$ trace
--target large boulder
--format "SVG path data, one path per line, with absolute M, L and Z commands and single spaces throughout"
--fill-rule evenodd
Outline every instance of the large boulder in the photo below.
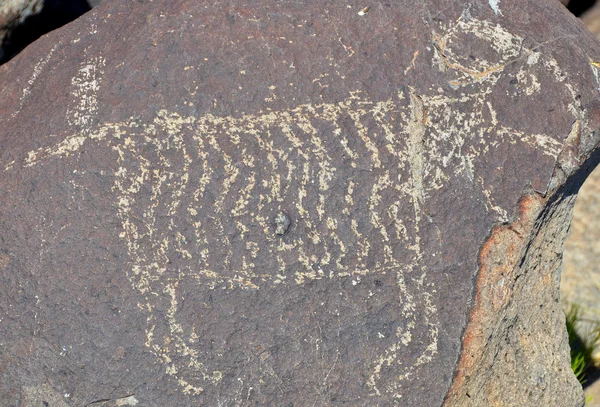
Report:
M 37 42 L 0 69 L 0 339 L 0 401 L 6 406 L 202 406 L 583 406 L 583 393 L 569 366 L 569 349 L 558 293 L 562 249 L 578 187 L 599 159 L 598 45 L 585 28 L 556 1 L 492 1 L 466 4 L 460 1 L 288 2 L 275 1 L 229 2 L 164 0 L 149 2 L 109 2 Z

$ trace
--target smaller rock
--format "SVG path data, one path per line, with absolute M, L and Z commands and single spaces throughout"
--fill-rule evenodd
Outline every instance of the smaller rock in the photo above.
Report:
M 291 220 L 289 216 L 284 212 L 279 212 L 279 213 L 275 219 L 276 230 L 276 234 L 281 236 L 285 234 L 289 228 L 291 224 Z

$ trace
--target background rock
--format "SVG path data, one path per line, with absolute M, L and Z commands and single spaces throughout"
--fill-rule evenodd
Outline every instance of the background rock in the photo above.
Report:
M 169 0 L 145 3 L 113 2 L 42 38 L 0 69 L 0 138 L 2 142 L 0 192 L 0 335 L 6 346 L 1 358 L 0 398 L 10 405 L 59 395 L 67 406 L 126 400 L 129 405 L 373 405 L 446 406 L 519 405 L 582 406 L 583 394 L 571 371 L 558 292 L 560 258 L 576 190 L 597 160 L 597 65 L 600 52 L 593 37 L 557 2 L 375 2 L 368 7 L 358 2 L 257 2 L 252 5 Z
M 43 0 L 11 0 L 0 3 L 0 44 L 3 44 L 7 41 L 12 31 L 21 24 L 28 18 L 39 13 L 43 6 Z M 4 44 L 1 57 L 4 57 L 5 51 L 4 52 Z
M 40 36 L 57 28 L 75 19 L 90 10 L 90 6 L 86 0 L 2 0 L 0 4 L 0 64 L 7 61 Z M 100 1 L 94 1 L 93 5 L 97 5 Z

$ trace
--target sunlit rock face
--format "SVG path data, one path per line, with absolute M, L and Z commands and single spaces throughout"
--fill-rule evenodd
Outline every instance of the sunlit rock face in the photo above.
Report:
M 226 5 L 205 1 L 157 1 L 153 2 L 109 2 L 37 42 L 0 69 L 0 139 L 2 143 L 0 190 L 0 335 L 7 350 L 0 358 L 6 372 L 0 380 L 0 396 L 12 403 L 54 400 L 69 406 L 103 401 L 119 405 L 451 406 L 516 405 L 581 406 L 582 390 L 570 370 L 568 346 L 558 293 L 561 253 L 577 188 L 595 163 L 599 52 L 595 42 L 558 3 L 525 5 L 520 2 L 378 2 L 367 5 L 351 2 L 262 2 Z

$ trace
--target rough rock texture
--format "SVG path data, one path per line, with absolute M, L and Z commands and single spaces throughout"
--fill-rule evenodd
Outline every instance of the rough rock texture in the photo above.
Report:
M 597 82 L 600 50 L 590 33 L 556 1 L 450 2 L 317 2 L 259 1 L 253 2 L 170 1 L 108 3 L 35 43 L 0 69 L 0 339 L 0 400 L 7 406 L 69 405 L 218 406 L 517 406 L 583 406 L 583 392 L 570 370 L 567 339 L 558 294 L 561 254 L 576 190 L 596 162 L 600 113 Z

